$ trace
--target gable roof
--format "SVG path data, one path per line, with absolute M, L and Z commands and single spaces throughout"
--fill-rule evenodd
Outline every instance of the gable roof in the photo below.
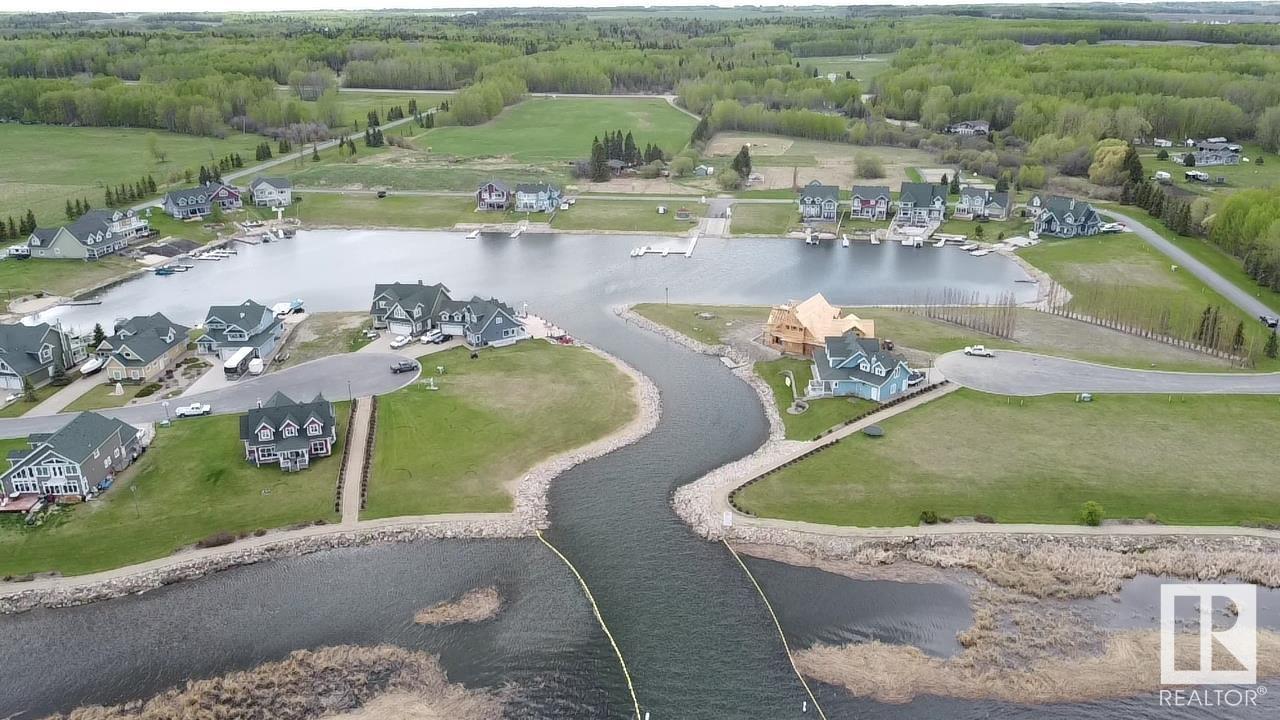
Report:
M 932 205 L 937 198 L 945 199 L 947 195 L 947 187 L 941 184 L 927 183 L 903 182 L 900 189 L 900 202 L 906 202 L 918 206 Z
M 1044 212 L 1060 219 L 1068 214 L 1072 214 L 1077 222 L 1090 220 L 1090 216 L 1096 217 L 1096 212 L 1089 203 L 1070 197 L 1059 195 L 1053 195 L 1044 201 Z
M 403 307 L 414 307 L 420 304 L 426 313 L 434 313 L 441 303 L 449 300 L 448 288 L 440 283 L 429 285 L 423 284 L 421 280 L 416 283 L 399 283 L 376 284 L 371 305 L 371 314 L 382 315 L 397 303 Z M 384 296 L 388 301 L 388 308 L 378 308 L 377 301 Z
M 322 436 L 328 436 L 335 425 L 334 405 L 319 394 L 311 402 L 297 402 L 277 390 L 260 408 L 252 409 L 240 417 L 240 439 L 252 444 L 258 442 L 257 435 L 258 429 L 265 424 L 277 431 L 286 424 L 291 423 L 302 429 L 312 417 L 319 420 L 322 426 Z
M 535 194 L 545 192 L 549 194 L 557 194 L 561 191 L 557 187 L 549 184 L 541 183 L 521 183 L 516 185 L 515 190 L 519 193 L 528 193 Z
M 139 433 L 138 429 L 120 420 L 104 416 L 95 412 L 87 411 L 79 414 L 59 430 L 51 434 L 32 434 L 27 439 L 33 450 L 25 457 L 30 460 L 42 446 L 46 446 L 54 452 L 78 464 L 83 463 L 98 448 L 114 434 L 119 431 L 121 443 L 126 443 Z
M 854 330 L 868 336 L 874 336 L 874 321 L 862 319 L 852 314 L 841 317 L 839 309 L 831 305 L 820 292 L 802 302 L 777 306 L 772 310 L 783 313 L 791 312 L 809 334 L 816 338 L 838 335 Z
M 248 330 L 256 327 L 274 317 L 271 310 L 251 299 L 248 299 L 238 305 L 211 306 L 206 315 L 206 322 L 216 319 L 228 324 L 233 324 Z
M 843 335 L 824 338 L 825 346 L 815 351 L 815 365 L 819 379 L 827 381 L 851 379 L 878 386 L 882 386 L 890 380 L 893 372 L 898 366 L 906 363 L 905 358 L 899 354 L 883 349 L 880 339 L 872 337 L 859 337 L 852 333 L 847 333 Z M 870 371 L 864 371 L 856 364 L 851 367 L 841 365 L 851 359 L 866 359 L 871 366 L 879 364 L 886 369 L 886 374 L 882 376 Z
M 32 232 L 32 236 L 44 243 L 54 239 L 60 230 L 65 230 L 70 236 L 83 245 L 89 245 L 90 236 L 100 233 L 105 234 L 109 232 L 111 224 L 115 221 L 116 215 L 129 216 L 134 214 L 134 210 L 91 209 L 73 221 L 64 225 L 48 228 L 38 228 Z
M 211 182 L 206 185 L 200 185 L 190 188 L 169 191 L 164 198 L 164 203 L 168 205 L 171 201 L 175 204 L 180 200 L 185 200 L 185 204 L 189 205 L 193 203 L 198 204 L 210 203 L 214 194 L 224 188 L 232 191 L 236 191 L 235 187 L 224 183 Z M 203 201 L 199 200 L 203 195 Z
M 798 192 L 801 199 L 808 197 L 816 198 L 822 202 L 831 201 L 838 202 L 839 194 L 839 187 L 832 185 L 825 185 L 814 179 Z
M 509 194 L 512 190 L 510 186 L 501 180 L 489 180 L 479 185 L 477 191 L 486 187 L 491 186 L 495 189 Z
M 49 332 L 57 333 L 46 323 L 31 325 L 0 323 L 0 359 L 18 374 L 25 376 L 46 366 L 39 359 L 39 348 L 46 343 Z M 57 354 L 55 344 L 55 359 Z
M 140 366 L 148 364 L 176 346 L 186 342 L 189 328 L 172 322 L 162 313 L 158 312 L 148 316 L 136 316 L 117 326 L 116 332 L 104 340 L 105 347 L 110 351 L 110 356 L 122 365 L 129 366 Z M 140 358 L 138 359 L 127 358 L 119 352 L 125 346 Z M 172 340 L 164 339 L 172 331 Z
M 856 198 L 867 199 L 874 199 L 882 197 L 887 200 L 891 198 L 891 192 L 889 186 L 861 186 L 855 185 L 852 189 L 852 196 Z
M 250 189 L 255 190 L 260 186 L 265 184 L 275 189 L 287 189 L 292 187 L 291 181 L 285 177 L 276 177 L 258 176 L 253 179 L 250 184 Z
M 961 198 L 976 198 L 982 200 L 983 204 L 996 204 L 1002 207 L 1008 206 L 1008 192 L 1003 192 L 997 193 L 990 189 L 967 185 L 961 188 L 960 195 Z

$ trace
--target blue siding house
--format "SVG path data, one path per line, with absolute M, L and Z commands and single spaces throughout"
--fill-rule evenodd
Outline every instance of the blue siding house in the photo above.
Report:
M 880 340 L 868 337 L 859 337 L 854 331 L 843 335 L 825 338 L 825 347 L 815 348 L 813 377 L 808 386 L 808 396 L 855 397 L 885 403 L 906 391 L 910 372 L 906 361 L 902 356 L 882 348 Z

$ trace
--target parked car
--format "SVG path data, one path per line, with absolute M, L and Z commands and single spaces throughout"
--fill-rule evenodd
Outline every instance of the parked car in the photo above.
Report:
M 926 378 L 926 374 L 921 371 L 912 370 L 909 374 L 907 382 L 907 386 L 913 386 L 923 382 Z
M 964 347 L 964 354 L 968 356 L 994 358 L 994 353 L 983 345 L 974 345 Z
M 1280 324 L 1280 318 L 1268 315 L 1260 315 L 1259 318 L 1264 325 L 1269 328 L 1277 328 Z
M 379 190 L 376 194 L 376 197 L 380 199 L 387 197 L 387 191 L 383 190 Z
M 192 417 L 206 415 L 210 414 L 212 407 L 208 404 L 204 404 L 197 402 L 185 406 L 181 406 L 175 409 L 175 416 L 180 418 L 185 417 Z
M 399 349 L 408 345 L 410 341 L 410 337 L 401 335 L 403 336 L 396 336 L 390 344 L 390 349 Z
M 370 340 L 380 338 L 380 334 L 377 330 L 371 329 L 366 329 L 363 334 L 365 338 Z
M 390 369 L 393 374 L 397 374 L 405 372 L 412 372 L 417 369 L 417 365 L 415 362 L 406 360 L 395 363 L 390 366 Z
M 424 344 L 439 344 L 445 342 L 447 338 L 442 332 L 437 329 L 423 334 L 420 338 L 420 342 Z

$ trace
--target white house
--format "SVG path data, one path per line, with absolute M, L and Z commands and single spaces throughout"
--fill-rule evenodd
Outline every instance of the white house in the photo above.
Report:
M 292 184 L 288 178 L 276 177 L 257 177 L 249 184 L 253 204 L 257 206 L 278 207 L 284 207 L 292 204 Z

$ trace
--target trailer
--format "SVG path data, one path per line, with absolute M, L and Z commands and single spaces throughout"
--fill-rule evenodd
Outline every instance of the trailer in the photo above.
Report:
M 237 379 L 247 372 L 251 361 L 254 357 L 255 351 L 253 347 L 241 347 L 224 362 L 224 370 L 225 376 L 229 379 Z

